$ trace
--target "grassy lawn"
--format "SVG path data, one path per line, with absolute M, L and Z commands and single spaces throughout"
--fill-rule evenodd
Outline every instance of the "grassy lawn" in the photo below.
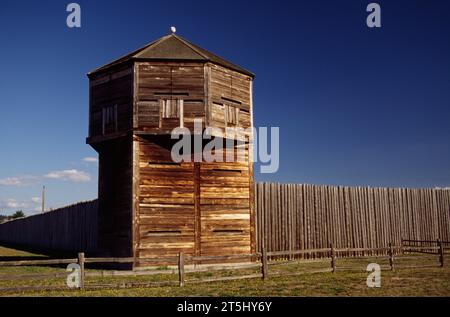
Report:
M 0 296 L 151 296 L 450 296 L 450 267 L 441 268 L 437 267 L 418 269 L 404 269 L 393 271 L 382 271 L 381 288 L 368 288 L 366 284 L 368 273 L 363 271 L 368 263 L 379 263 L 383 268 L 388 264 L 386 259 L 338 259 L 337 267 L 352 267 L 361 271 L 350 272 L 338 271 L 334 273 L 306 273 L 306 270 L 328 268 L 329 262 L 300 263 L 296 262 L 287 265 L 277 264 L 271 264 L 269 268 L 269 274 L 305 272 L 305 274 L 294 276 L 273 276 L 264 282 L 259 278 L 244 280 L 213 282 L 194 284 L 187 283 L 185 287 L 171 286 L 122 288 L 76 291 L 69 290 L 47 291 L 6 292 L 0 291 Z M 9 287 L 45 285 L 65 285 L 65 277 L 38 279 L 19 281 L 10 279 L 18 274 L 43 273 L 64 273 L 65 269 L 61 267 L 0 267 L 0 288 Z M 86 279 L 86 286 L 107 283 L 137 283 L 157 281 L 177 280 L 177 274 L 161 274 L 150 276 L 115 277 L 96 278 L 90 277 Z M 258 267 L 236 271 L 227 271 L 196 273 L 187 274 L 187 279 L 229 276 L 239 274 L 251 274 L 259 272 Z M 398 258 L 397 264 L 413 265 L 424 264 L 437 264 L 437 257 L 421 257 L 420 260 L 404 259 Z M 38 256 L 31 253 L 0 247 L 0 259 L 6 256 L 27 257 Z

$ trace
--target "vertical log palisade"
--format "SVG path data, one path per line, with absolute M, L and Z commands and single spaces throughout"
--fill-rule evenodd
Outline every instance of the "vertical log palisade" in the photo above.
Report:
M 171 140 L 170 134 L 174 128 L 181 127 L 188 128 L 194 135 L 194 119 L 201 121 L 203 126 L 224 129 L 228 127 L 252 128 L 252 88 L 253 74 L 189 42 L 178 35 L 170 34 L 88 74 L 90 82 L 89 133 L 87 141 L 99 154 L 99 222 L 98 246 L 103 254 L 113 256 L 133 256 L 137 267 L 139 258 L 176 256 L 181 252 L 187 255 L 208 255 L 235 254 L 255 252 L 256 246 L 255 239 L 253 166 L 249 159 L 249 143 L 238 145 L 245 147 L 245 160 L 240 162 L 174 162 L 171 157 L 171 148 L 176 140 Z M 227 150 L 223 149 L 222 155 L 226 155 Z

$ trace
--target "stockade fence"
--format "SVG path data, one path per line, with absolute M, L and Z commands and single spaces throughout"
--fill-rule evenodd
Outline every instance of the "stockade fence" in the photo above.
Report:
M 450 190 L 430 189 L 417 189 L 325 186 L 269 183 L 256 183 L 255 188 L 257 251 L 261 252 L 263 244 L 270 251 L 318 249 L 328 247 L 331 240 L 337 248 L 358 249 L 356 248 L 373 249 L 382 248 L 390 243 L 401 246 L 402 240 L 419 240 L 434 241 L 438 238 L 450 242 Z M 349 251 L 348 256 L 369 254 L 368 251 Z M 373 251 L 378 254 L 387 251 Z
M 28 247 L 40 250 L 47 250 L 77 252 L 82 249 L 88 252 L 96 251 L 97 243 L 98 199 L 93 201 L 83 202 L 57 209 L 0 224 L 0 242 Z
M 322 186 L 312 185 L 265 183 L 255 183 L 256 228 L 257 252 L 261 252 L 263 243 L 268 252 L 327 248 L 332 240 L 337 248 L 355 249 L 360 248 L 373 249 L 385 247 L 390 241 L 395 245 L 401 245 L 403 239 L 434 241 L 438 238 L 450 242 L 450 190 L 428 189 L 419 189 Z M 82 250 L 92 253 L 97 248 L 97 200 L 81 203 L 40 214 L 8 222 L 0 225 L 0 241 L 45 250 L 59 250 L 75 252 Z M 368 251 L 350 251 L 345 254 L 351 256 L 369 254 Z M 317 257 L 321 255 L 307 254 L 303 257 Z M 386 251 L 373 251 L 381 254 Z
M 86 264 L 101 263 L 133 263 L 135 258 L 86 258 L 84 253 L 78 253 L 78 258 L 13 261 L 0 261 L 0 267 L 59 265 L 77 263 L 80 269 L 78 289 L 127 288 L 139 287 L 178 286 L 182 287 L 187 284 L 260 278 L 266 281 L 269 277 L 286 276 L 293 276 L 307 274 L 344 271 L 364 272 L 366 268 L 361 268 L 338 266 L 339 261 L 349 259 L 343 255 L 352 252 L 372 253 L 380 251 L 385 251 L 389 255 L 358 256 L 356 260 L 388 260 L 388 265 L 381 266 L 381 270 L 415 269 L 419 268 L 442 267 L 447 263 L 444 258 L 450 254 L 450 248 L 443 245 L 450 245 L 449 241 L 422 241 L 406 240 L 399 246 L 394 246 L 391 242 L 388 247 L 378 248 L 337 248 L 331 243 L 328 248 L 301 250 L 273 251 L 269 252 L 263 247 L 261 253 L 218 256 L 188 256 L 181 252 L 175 257 L 138 259 L 141 263 L 157 265 L 171 263 L 174 267 L 162 270 L 114 271 L 89 272 L 86 268 Z M 161 274 L 178 274 L 178 280 L 169 280 L 145 282 L 122 282 L 118 283 L 86 284 L 86 277 L 117 277 L 163 275 Z M 250 269 L 258 268 L 259 272 L 250 274 L 187 279 L 186 274 L 217 271 Z M 56 278 L 66 279 L 68 272 L 58 273 L 9 275 L 0 274 L 1 280 L 34 280 Z M 299 270 L 298 272 L 284 271 L 269 272 L 269 268 L 286 264 L 301 263 L 328 263 L 326 268 L 314 268 L 307 270 Z M 422 247 L 436 251 L 433 255 L 434 263 L 425 265 L 398 265 L 397 260 L 423 260 L 423 254 L 412 256 L 404 256 L 405 253 L 421 252 Z M 68 286 L 46 285 L 35 285 L 33 286 L 9 287 L 0 287 L 0 292 L 11 292 L 65 290 L 69 290 Z M 245 260 L 246 262 L 197 266 L 196 263 L 204 263 L 208 261 L 230 261 Z M 312 259 L 299 258 L 295 256 L 308 254 L 323 254 Z M 405 243 L 434 243 L 437 245 L 413 246 Z M 285 261 L 273 261 L 269 259 L 283 257 Z

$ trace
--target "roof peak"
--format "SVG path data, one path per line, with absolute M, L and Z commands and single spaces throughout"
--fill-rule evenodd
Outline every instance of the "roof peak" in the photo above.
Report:
M 254 74 L 202 48 L 185 39 L 174 32 L 172 32 L 116 60 L 92 71 L 87 75 L 91 75 L 95 73 L 123 63 L 132 60 L 174 60 L 178 61 L 182 60 L 191 61 L 211 62 L 245 74 L 254 77 Z

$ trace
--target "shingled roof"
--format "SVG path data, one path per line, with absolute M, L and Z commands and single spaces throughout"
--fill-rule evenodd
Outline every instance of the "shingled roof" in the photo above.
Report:
M 132 60 L 165 60 L 188 61 L 192 61 L 211 62 L 250 76 L 254 78 L 254 74 L 196 45 L 173 33 L 159 39 L 112 62 L 94 70 L 88 74 L 88 76 L 116 65 Z

